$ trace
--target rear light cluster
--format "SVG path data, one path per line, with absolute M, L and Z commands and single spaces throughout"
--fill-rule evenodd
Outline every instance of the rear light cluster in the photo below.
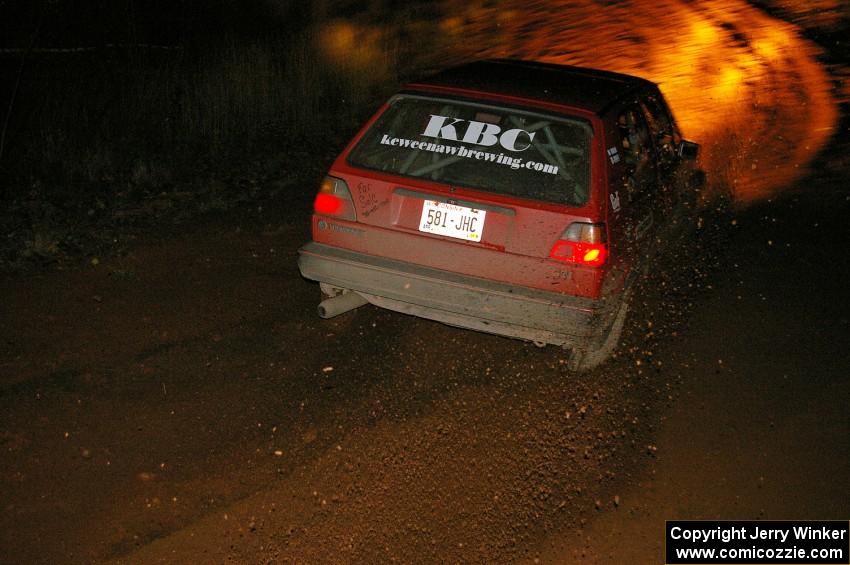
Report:
M 335 217 L 346 220 L 356 221 L 356 214 L 351 193 L 345 181 L 336 177 L 327 176 L 323 181 L 314 202 L 314 210 L 316 214 Z
M 595 267 L 603 265 L 607 258 L 607 242 L 605 224 L 597 224 L 574 222 L 568 227 L 553 246 L 549 254 L 551 259 L 574 264 Z

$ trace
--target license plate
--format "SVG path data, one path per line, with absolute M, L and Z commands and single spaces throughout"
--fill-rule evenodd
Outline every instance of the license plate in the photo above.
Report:
M 419 231 L 472 241 L 480 242 L 484 226 L 486 211 L 444 202 L 425 200 L 419 225 Z

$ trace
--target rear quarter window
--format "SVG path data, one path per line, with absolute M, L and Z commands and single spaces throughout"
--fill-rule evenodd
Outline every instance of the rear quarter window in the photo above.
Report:
M 547 115 L 515 108 L 505 108 L 463 101 L 401 95 L 391 99 L 388 107 L 348 156 L 348 163 L 353 166 L 409 177 L 518 197 L 574 206 L 580 206 L 587 202 L 589 191 L 591 127 L 584 119 Z

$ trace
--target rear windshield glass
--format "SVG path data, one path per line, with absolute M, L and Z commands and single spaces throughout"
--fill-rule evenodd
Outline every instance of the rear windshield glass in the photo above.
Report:
M 351 165 L 384 172 L 518 197 L 576 206 L 586 203 L 589 190 L 589 153 L 591 134 L 589 123 L 583 120 L 549 116 L 521 110 L 450 100 L 401 95 L 391 99 L 389 107 L 373 125 L 350 154 L 348 161 Z

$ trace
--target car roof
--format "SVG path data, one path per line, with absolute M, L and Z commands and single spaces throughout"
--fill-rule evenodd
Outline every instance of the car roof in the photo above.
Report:
M 638 77 L 595 69 L 522 60 L 497 59 L 479 61 L 447 69 L 428 78 L 411 83 L 409 87 L 448 87 L 537 100 L 586 109 L 598 115 L 604 114 L 611 105 L 633 92 L 654 85 L 649 81 Z

